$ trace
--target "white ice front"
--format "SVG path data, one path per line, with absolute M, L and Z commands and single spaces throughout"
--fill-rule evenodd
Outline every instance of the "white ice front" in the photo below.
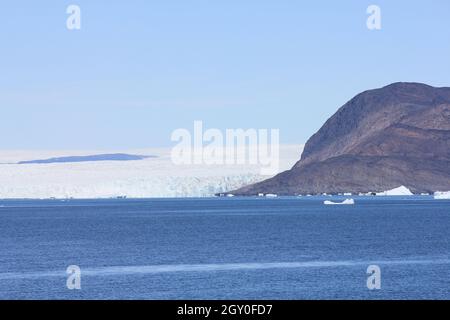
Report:
M 0 199 L 15 198 L 100 198 L 123 197 L 137 198 L 158 197 L 203 197 L 212 196 L 216 193 L 228 191 L 269 178 L 260 174 L 260 167 L 256 165 L 175 165 L 170 159 L 170 149 L 149 149 L 145 150 L 135 150 L 127 153 L 155 155 L 159 157 L 135 161 L 109 161 L 74 163 L 30 164 L 10 164 L 20 161 L 62 156 L 82 155 L 93 154 L 93 151 L 11 152 L 0 152 Z M 292 167 L 300 156 L 303 146 L 297 145 L 291 146 L 280 146 L 280 172 Z

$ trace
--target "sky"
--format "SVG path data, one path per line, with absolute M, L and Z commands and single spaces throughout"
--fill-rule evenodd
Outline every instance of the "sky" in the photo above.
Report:
M 400 81 L 422 82 L 435 86 L 450 86 L 450 4 L 449 0 L 419 1 L 348 0 L 344 1 L 254 0 L 189 0 L 132 0 L 128 1 L 94 0 L 65 1 L 59 0 L 3 1 L 0 10 L 0 149 L 124 149 L 171 146 L 170 135 L 177 128 L 193 129 L 193 121 L 202 120 L 205 128 L 231 129 L 236 128 L 279 129 L 281 143 L 298 144 L 306 142 L 337 109 L 358 93 Z M 368 5 L 377 4 L 381 10 L 381 30 L 369 30 L 366 25 Z M 81 30 L 68 30 L 66 9 L 73 3 L 81 8 Z

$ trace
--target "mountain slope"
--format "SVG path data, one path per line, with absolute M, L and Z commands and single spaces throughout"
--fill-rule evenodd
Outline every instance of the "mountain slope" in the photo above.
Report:
M 296 163 L 293 168 L 265 181 L 231 192 L 237 195 L 252 195 L 260 193 L 295 194 L 384 191 L 403 185 L 415 192 L 432 192 L 440 190 L 450 190 L 450 88 L 437 88 L 417 83 L 395 83 L 382 88 L 363 92 L 355 97 L 338 110 L 306 144 L 301 160 Z

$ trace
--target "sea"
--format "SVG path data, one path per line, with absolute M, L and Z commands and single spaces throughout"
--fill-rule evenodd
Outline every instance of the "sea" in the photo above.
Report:
M 354 197 L 355 205 L 324 205 L 324 200 L 343 201 L 340 197 L 310 197 L 246 198 L 142 199 L 66 200 L 0 200 L 0 299 L 245 299 L 450 299 L 450 200 L 434 200 L 431 196 L 387 197 Z

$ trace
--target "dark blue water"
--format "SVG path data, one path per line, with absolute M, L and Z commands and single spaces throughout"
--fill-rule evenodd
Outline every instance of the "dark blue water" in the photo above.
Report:
M 450 299 L 450 201 L 437 201 L 429 197 L 387 198 L 356 198 L 355 206 L 323 206 L 323 198 L 247 199 L 112 200 L 30 201 L 0 201 L 0 299 L 342 299 Z M 66 267 L 77 264 L 81 269 L 81 290 L 69 290 L 66 286 Z M 373 263 L 381 267 L 381 290 L 367 290 L 367 267 Z

